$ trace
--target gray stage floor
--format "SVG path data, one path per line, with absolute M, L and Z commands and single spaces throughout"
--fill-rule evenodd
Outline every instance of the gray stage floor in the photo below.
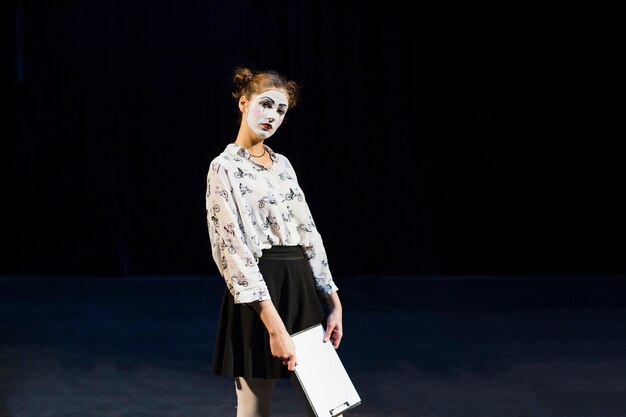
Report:
M 363 400 L 361 405 L 344 416 L 500 417 L 626 417 L 626 277 L 355 277 L 338 280 L 344 306 L 345 338 L 338 352 Z M 120 278 L 0 277 L 0 416 L 25 417 L 201 417 L 235 415 L 235 398 L 231 380 L 213 376 L 209 368 L 218 307 L 224 284 L 218 277 L 130 277 Z M 301 405 L 289 381 L 279 381 L 272 416 L 287 417 L 303 415 Z

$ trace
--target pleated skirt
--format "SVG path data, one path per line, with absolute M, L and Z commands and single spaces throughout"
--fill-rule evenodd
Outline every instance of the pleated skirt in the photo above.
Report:
M 249 303 L 236 304 L 229 290 L 225 288 L 218 321 L 215 346 L 212 363 L 213 372 L 218 375 L 233 377 L 276 379 L 277 378 L 290 378 L 291 374 L 281 360 L 272 356 L 269 341 L 269 334 L 258 314 Z M 270 296 L 290 335 L 323 322 L 325 314 L 315 287 L 311 269 L 301 246 L 276 246 L 264 251 L 259 260 L 258 266 L 267 285 Z

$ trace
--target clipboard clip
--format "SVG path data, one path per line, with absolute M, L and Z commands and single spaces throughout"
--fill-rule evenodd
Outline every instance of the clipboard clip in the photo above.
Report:
M 349 402 L 347 401 L 334 408 L 329 411 L 331 416 L 331 417 L 335 417 L 338 416 L 344 411 L 349 408 Z

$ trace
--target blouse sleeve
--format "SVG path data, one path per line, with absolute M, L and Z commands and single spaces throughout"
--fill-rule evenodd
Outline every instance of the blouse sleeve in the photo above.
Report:
M 319 293 L 326 297 L 338 289 L 334 282 L 330 271 L 326 253 L 320 233 L 318 231 L 309 209 L 308 205 L 306 205 L 306 211 L 309 219 L 305 232 L 307 236 L 304 247 L 305 253 L 310 265 L 315 281 L 316 287 Z
M 227 286 L 234 298 L 234 303 L 246 303 L 270 299 L 268 289 L 252 252 L 246 244 L 246 235 L 234 194 L 238 188 L 232 187 L 228 170 L 218 162 L 212 162 L 207 178 L 206 206 L 209 235 L 211 243 L 212 255 L 220 273 L 225 280 Z
M 314 221 L 309 207 L 305 198 L 304 205 L 304 209 L 305 223 L 299 225 L 298 229 L 301 235 L 306 257 L 310 265 L 315 282 L 316 289 L 322 296 L 327 297 L 333 292 L 339 290 L 334 281 L 329 266 L 325 249 L 321 235 L 318 230 Z M 297 176 L 289 161 L 286 161 L 290 173 L 297 183 Z

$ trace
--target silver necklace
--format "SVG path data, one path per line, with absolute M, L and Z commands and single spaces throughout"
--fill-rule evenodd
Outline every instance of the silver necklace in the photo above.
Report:
M 254 155 L 248 151 L 249 155 L 252 157 L 259 158 L 265 155 L 266 151 L 264 147 L 263 152 L 263 153 L 259 155 Z

